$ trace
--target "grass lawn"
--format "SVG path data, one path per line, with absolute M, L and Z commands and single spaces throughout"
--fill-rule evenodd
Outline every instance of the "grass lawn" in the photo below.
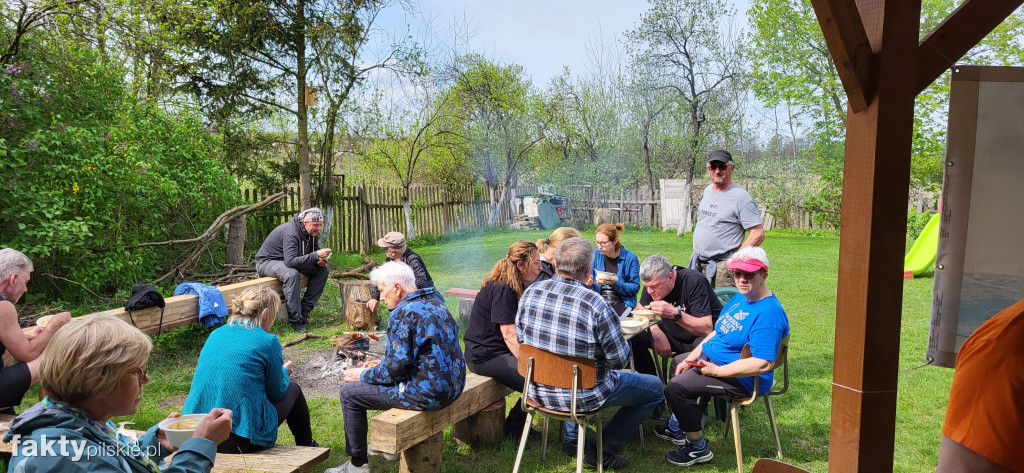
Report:
M 790 356 L 791 391 L 774 399 L 785 461 L 812 471 L 827 472 L 839 237 L 775 230 L 768 234 L 764 245 L 772 264 L 767 285 L 777 294 L 789 316 L 792 330 Z M 924 363 L 932 288 L 931 276 L 904 282 L 898 404 L 894 471 L 903 472 L 934 471 L 953 370 L 934 367 L 914 368 Z M 178 329 L 162 336 L 150 361 L 151 383 L 146 386 L 139 414 L 129 418 L 140 428 L 154 424 L 183 403 L 206 332 L 197 326 Z M 478 288 L 486 273 L 516 239 L 536 241 L 549 233 L 501 231 L 484 234 L 472 234 L 412 248 L 422 255 L 438 288 L 442 291 L 452 287 Z M 511 471 L 517 447 L 509 442 L 496 448 L 478 451 L 445 440 L 443 470 L 447 472 Z M 313 472 L 339 464 L 345 460 L 341 410 L 337 399 L 310 398 L 315 439 L 332 450 L 332 456 Z M 620 236 L 624 246 L 637 253 L 641 259 L 659 251 L 676 264 L 687 264 L 691 249 L 690 235 L 677 239 L 673 232 L 643 231 L 627 231 Z M 757 458 L 774 456 L 774 444 L 762 401 L 740 412 L 745 465 L 748 472 Z M 640 472 L 677 472 L 682 469 L 663 460 L 671 445 L 651 434 L 652 420 L 645 425 L 647 445 L 644 450 L 636 437 L 627 448 L 628 470 Z M 689 470 L 703 472 L 736 470 L 732 438 L 722 438 L 723 424 L 712 420 L 706 431 L 715 459 Z M 314 333 L 331 334 L 344 329 L 337 286 L 329 284 L 309 326 Z M 576 461 L 561 454 L 553 422 L 547 460 L 540 460 L 539 439 L 525 455 L 523 471 L 574 471 Z M 326 340 L 311 340 L 300 345 L 304 351 L 324 350 L 329 346 Z M 397 472 L 399 465 L 374 458 L 374 471 Z M 299 336 L 282 323 L 274 328 L 283 341 Z M 335 254 L 333 262 L 356 267 L 357 259 Z M 294 443 L 287 428 L 282 428 L 278 443 Z M 456 314 L 459 301 L 449 297 L 448 306 Z M 35 387 L 25 399 L 37 399 Z M 33 404 L 26 400 L 21 410 Z M 508 405 L 519 396 L 514 393 Z M 593 232 L 584 235 L 593 240 Z

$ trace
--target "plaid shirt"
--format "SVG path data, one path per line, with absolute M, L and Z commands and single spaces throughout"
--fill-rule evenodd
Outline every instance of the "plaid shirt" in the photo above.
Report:
M 596 360 L 597 380 L 595 388 L 579 391 L 577 407 L 578 412 L 598 411 L 617 383 L 617 374 L 611 370 L 628 368 L 630 349 L 621 332 L 621 325 L 615 312 L 601 296 L 579 281 L 557 274 L 551 279 L 530 285 L 524 293 L 520 301 L 516 318 L 516 332 L 518 341 L 556 354 Z M 530 394 L 545 407 L 567 411 L 571 408 L 571 390 L 533 383 Z

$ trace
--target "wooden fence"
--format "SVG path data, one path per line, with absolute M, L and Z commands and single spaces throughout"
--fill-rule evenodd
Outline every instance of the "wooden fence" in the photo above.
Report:
M 335 193 L 334 205 L 324 208 L 327 219 L 325 247 L 351 253 L 364 253 L 375 247 L 376 240 L 389 231 L 398 231 L 409 235 L 402 204 L 400 189 L 370 186 L 343 186 Z M 659 189 L 638 188 L 630 190 L 614 190 L 604 187 L 577 185 L 564 187 L 544 186 L 519 186 L 517 195 L 542 196 L 552 200 L 561 213 L 563 220 L 580 229 L 592 223 L 597 209 L 607 209 L 613 221 L 642 226 L 659 226 L 661 222 L 661 198 Z M 410 190 L 412 220 L 417 236 L 450 234 L 461 229 L 483 228 L 489 225 L 490 205 L 486 189 L 467 187 L 454 191 L 432 186 L 414 186 Z M 254 252 L 273 228 L 291 218 L 301 210 L 297 188 L 291 187 L 286 190 L 286 197 L 273 206 L 248 216 L 246 228 L 246 246 Z M 774 227 L 807 229 L 820 227 L 812 216 L 815 212 L 791 203 L 758 203 L 773 216 Z M 521 209 L 517 200 L 512 204 L 507 200 L 500 205 L 497 226 L 507 225 Z M 256 202 L 279 191 L 246 189 L 241 193 L 246 202 Z M 693 197 L 695 207 L 701 197 L 699 193 Z

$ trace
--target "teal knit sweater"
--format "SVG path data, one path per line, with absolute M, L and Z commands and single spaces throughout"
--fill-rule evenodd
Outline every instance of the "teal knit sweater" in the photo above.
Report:
M 272 401 L 280 400 L 286 392 L 289 384 L 288 373 L 283 366 L 283 351 L 277 336 L 266 332 L 260 327 L 248 328 L 234 324 L 228 324 L 213 331 L 202 348 L 183 413 L 206 413 L 215 408 L 227 408 L 233 410 L 232 433 L 248 439 L 255 445 L 269 447 L 274 445 L 277 437 L 278 419 Z

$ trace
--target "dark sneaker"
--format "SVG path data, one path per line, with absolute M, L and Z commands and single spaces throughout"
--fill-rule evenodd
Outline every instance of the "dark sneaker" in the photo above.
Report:
M 577 453 L 577 441 L 563 441 L 561 447 L 564 454 L 570 457 L 576 457 Z
M 672 431 L 667 423 L 663 425 L 657 425 L 653 427 L 653 431 L 657 437 L 671 442 L 676 445 L 682 446 L 688 443 L 685 433 L 681 431 Z
M 294 331 L 300 333 L 306 333 L 307 331 L 306 325 L 303 323 L 292 323 L 291 325 Z
M 654 408 L 649 416 L 650 419 L 657 420 L 663 420 L 663 408 L 660 404 Z
M 699 463 L 703 463 L 709 461 L 713 458 L 713 454 L 710 450 L 706 441 L 703 449 L 699 449 L 695 448 L 693 443 L 686 442 L 687 444 L 667 453 L 666 458 L 669 462 L 679 466 L 688 466 Z
M 615 470 L 623 468 L 627 462 L 624 457 L 607 452 L 603 452 L 603 470 Z M 585 450 L 583 462 L 585 466 L 592 469 L 596 469 L 596 448 L 592 449 L 588 448 Z

